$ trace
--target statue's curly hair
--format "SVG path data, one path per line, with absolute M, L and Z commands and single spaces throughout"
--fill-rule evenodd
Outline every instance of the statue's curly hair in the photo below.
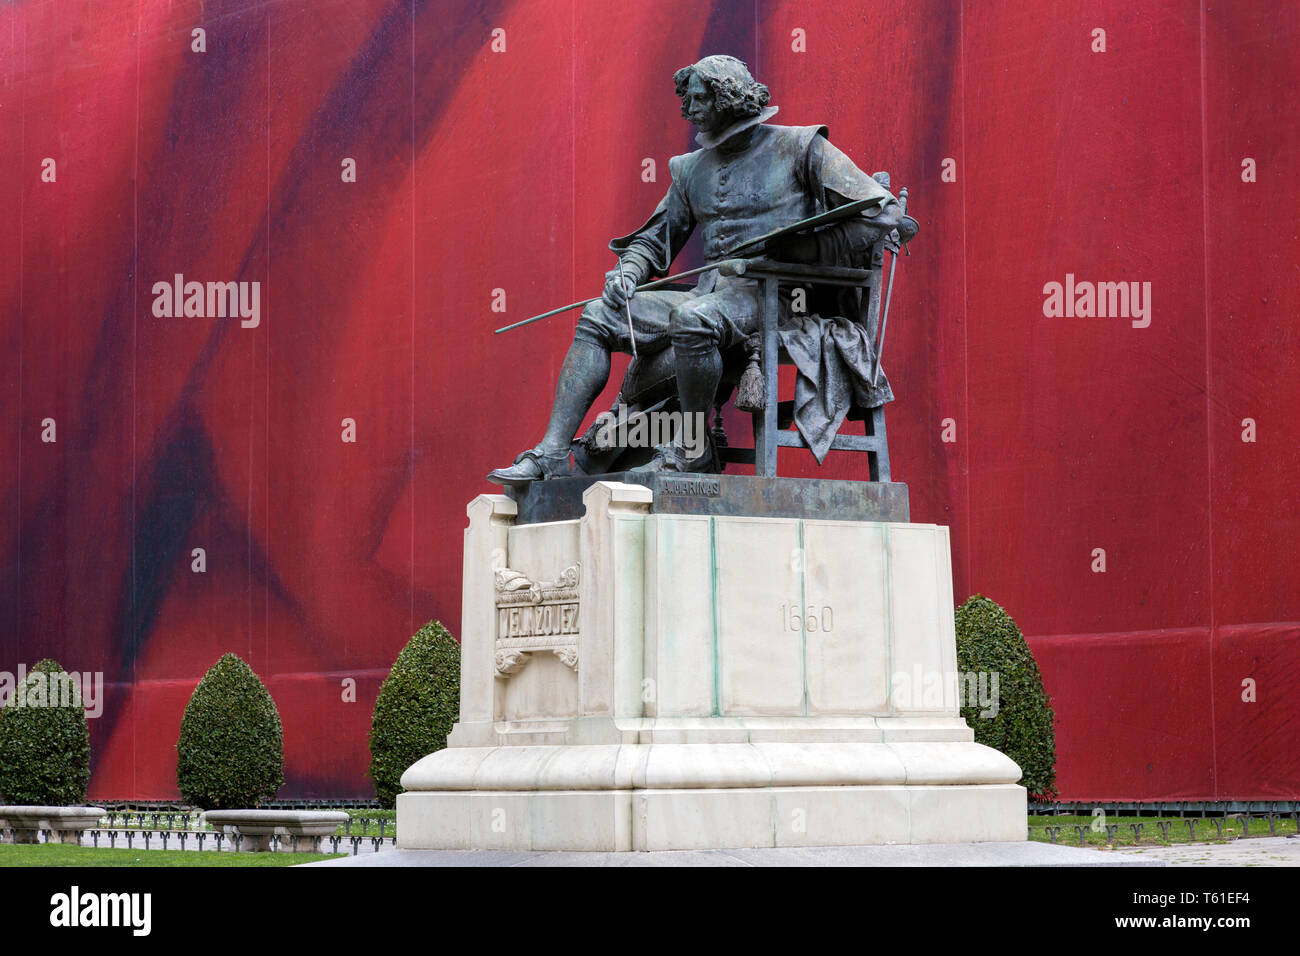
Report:
M 752 78 L 743 62 L 730 56 L 715 55 L 678 70 L 674 75 L 675 92 L 683 100 L 682 115 L 688 118 L 688 111 L 685 102 L 686 90 L 692 76 L 698 75 L 713 95 L 716 107 L 741 118 L 755 116 L 767 106 L 770 98 L 768 88 Z

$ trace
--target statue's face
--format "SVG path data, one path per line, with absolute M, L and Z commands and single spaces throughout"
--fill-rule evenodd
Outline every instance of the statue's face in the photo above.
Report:
M 683 98 L 683 103 L 688 119 L 702 132 L 711 133 L 720 131 L 728 124 L 731 118 L 729 114 L 719 110 L 716 106 L 714 96 L 704 81 L 696 74 L 691 76 Z

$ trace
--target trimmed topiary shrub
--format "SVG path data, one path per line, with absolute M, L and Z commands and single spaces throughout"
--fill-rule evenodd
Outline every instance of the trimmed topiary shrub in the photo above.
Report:
M 41 660 L 15 689 L 8 705 L 0 709 L 0 802 L 15 805 L 66 806 L 84 805 L 90 774 L 90 754 L 88 725 L 79 685 L 54 659 Z
M 1040 671 L 1018 626 L 1002 607 L 983 595 L 973 595 L 956 612 L 957 662 L 961 673 L 989 674 L 987 686 L 991 691 L 993 673 L 998 676 L 996 715 L 981 717 L 980 713 L 994 710 L 969 702 L 969 695 L 963 695 L 961 713 L 973 729 L 976 741 L 1004 753 L 1020 766 L 1024 775 L 1020 782 L 1034 800 L 1055 800 L 1055 760 L 1054 715 L 1050 699 L 1044 691 Z
M 204 810 L 253 808 L 273 797 L 283 783 L 283 749 L 282 724 L 272 697 L 250 667 L 236 655 L 227 653 L 215 663 L 196 687 L 186 707 L 177 744 L 177 780 L 183 801 Z
M 393 808 L 397 794 L 401 792 L 400 779 L 403 772 L 417 760 L 446 746 L 447 736 L 459 715 L 460 646 L 440 623 L 432 620 L 418 631 L 400 653 L 380 689 L 374 710 L 370 738 L 371 761 L 370 772 L 378 800 L 383 807 Z

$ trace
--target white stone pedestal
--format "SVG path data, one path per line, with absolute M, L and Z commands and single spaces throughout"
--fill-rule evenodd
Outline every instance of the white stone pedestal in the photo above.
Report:
M 1014 761 L 978 743 L 958 712 L 954 622 L 948 529 L 936 525 L 652 514 L 648 488 L 602 481 L 587 489 L 583 519 L 514 526 L 515 503 L 501 495 L 482 495 L 469 504 L 464 556 L 461 715 L 446 748 L 407 769 L 397 801 L 399 847 L 444 849 L 644 850 L 1024 840 L 1027 799 Z

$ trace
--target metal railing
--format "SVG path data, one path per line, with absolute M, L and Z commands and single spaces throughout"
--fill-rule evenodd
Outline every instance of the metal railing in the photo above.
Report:
M 1248 814 L 1264 817 L 1269 814 L 1294 815 L 1300 812 L 1300 798 L 1296 800 L 1167 801 L 1058 801 L 1047 803 L 1030 803 L 1028 809 L 1031 816 L 1090 815 L 1099 808 L 1109 815 L 1120 816 L 1186 816 L 1209 817 Z
M 123 807 L 130 802 L 103 801 L 107 811 L 97 827 L 79 832 L 80 846 L 155 850 L 160 849 L 239 851 L 245 837 L 211 829 L 202 823 L 200 811 L 171 804 L 158 804 L 147 809 Z M 327 853 L 351 852 L 355 857 L 363 846 L 369 845 L 376 853 L 385 846 L 396 847 L 396 821 L 386 816 L 363 816 L 350 817 L 341 827 L 342 833 L 312 838 L 312 852 Z M 38 843 L 60 842 L 50 829 L 37 830 Z M 14 828 L 4 828 L 0 833 L 6 843 L 13 843 L 19 831 Z M 271 837 L 272 850 L 279 851 L 283 841 L 278 834 Z M 356 809 L 355 805 L 339 801 L 350 809 Z M 321 808 L 321 803 L 314 803 L 312 809 Z
M 153 829 L 100 827 L 78 832 L 78 845 L 93 848 L 155 850 L 175 849 L 197 851 L 238 852 L 248 837 L 211 830 L 170 829 Z M 396 847 L 396 833 L 382 835 L 378 833 L 371 835 L 352 833 L 311 838 L 311 853 L 347 853 L 349 848 L 352 856 L 358 855 L 362 846 L 369 845 L 376 853 L 386 846 Z M 37 844 L 62 843 L 50 829 L 37 830 Z M 19 833 L 30 834 L 31 830 L 19 831 L 13 828 L 4 828 L 0 833 L 6 843 L 14 843 Z M 281 852 L 284 840 L 295 838 L 275 835 L 270 838 L 272 852 Z
M 1059 802 L 1049 804 L 1030 804 L 1029 816 L 1049 819 L 1062 816 L 1099 818 L 1098 828 L 1093 822 L 1054 825 L 1049 822 L 1041 827 L 1053 845 L 1067 828 L 1077 837 L 1078 845 L 1085 846 L 1089 832 L 1105 830 L 1107 843 L 1113 845 L 1123 824 L 1106 822 L 1109 818 L 1152 817 L 1159 819 L 1126 823 L 1136 845 L 1140 841 L 1148 822 L 1159 831 L 1161 839 L 1169 844 L 1171 831 L 1179 823 L 1185 828 L 1188 842 L 1197 841 L 1197 825 L 1205 824 L 1200 840 L 1224 840 L 1224 824 L 1235 822 L 1241 824 L 1241 833 L 1230 839 L 1252 839 L 1251 826 L 1257 821 L 1267 821 L 1269 836 L 1278 836 L 1278 822 L 1289 817 L 1295 828 L 1295 833 L 1300 834 L 1300 801 L 1235 801 Z M 1213 837 L 1209 831 L 1209 824 L 1214 826 Z

